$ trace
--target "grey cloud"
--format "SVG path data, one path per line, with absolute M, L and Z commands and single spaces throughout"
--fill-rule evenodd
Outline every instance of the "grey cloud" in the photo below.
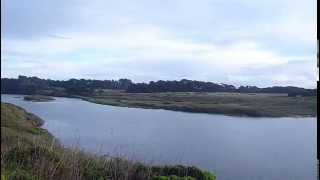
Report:
M 301 1 L 281 0 L 261 1 L 239 0 L 204 0 L 200 1 L 170 0 L 157 0 L 153 1 L 143 0 L 132 1 L 128 0 L 88 0 L 2 0 L 1 32 L 4 38 L 4 44 L 13 40 L 30 39 L 37 42 L 43 38 L 51 38 L 65 40 L 72 38 L 74 33 L 79 37 L 92 34 L 110 35 L 114 31 L 130 31 L 132 27 L 155 27 L 168 34 L 175 39 L 186 39 L 195 42 L 203 42 L 221 47 L 240 41 L 249 41 L 256 42 L 263 48 L 284 56 L 311 56 L 315 53 L 316 45 L 312 41 L 313 34 L 301 34 L 298 30 L 293 36 L 281 36 L 283 32 L 274 35 L 274 29 L 290 20 L 294 20 L 293 26 L 288 28 L 288 33 L 297 28 L 304 27 L 304 22 L 314 22 L 316 18 L 314 7 L 316 0 Z M 130 78 L 139 80 L 152 79 L 179 79 L 183 77 L 194 79 L 216 81 L 237 82 L 262 85 L 278 83 L 271 79 L 277 75 L 288 75 L 305 77 L 308 87 L 314 79 L 312 68 L 312 60 L 306 60 L 302 62 L 291 62 L 283 65 L 259 68 L 242 69 L 241 72 L 229 72 L 207 67 L 205 64 L 198 63 L 196 59 L 192 62 L 181 63 L 181 60 L 174 59 L 170 61 L 153 63 L 122 64 L 121 62 L 115 61 L 112 67 L 107 67 L 113 76 L 126 76 L 126 72 L 131 72 Z M 44 55 L 30 54 L 26 55 L 6 49 L 4 57 L 8 62 L 13 59 L 22 63 L 26 59 L 43 62 L 54 61 Z M 10 66 L 14 68 L 6 69 L 8 75 L 18 73 L 31 73 L 32 70 Z M 94 74 L 83 74 L 87 76 L 104 77 L 103 72 Z M 286 82 L 303 86 L 303 80 L 292 81 Z M 43 75 L 44 71 L 37 70 L 35 75 Z M 234 80 L 238 77 L 243 77 L 246 81 Z M 61 74 L 58 78 L 64 78 L 68 74 Z M 78 72 L 78 76 L 86 72 Z M 118 52 L 123 55 L 126 52 Z M 57 76 L 54 74 L 46 74 L 48 75 Z M 305 33 L 302 28 L 301 33 Z
M 312 88 L 316 87 L 317 76 L 316 67 L 316 59 L 310 59 L 308 60 L 301 60 L 291 61 L 287 63 L 283 64 L 261 67 L 250 67 L 242 69 L 241 71 L 236 73 L 232 73 L 229 77 L 230 77 L 231 82 L 240 85 L 254 85 L 262 87 L 270 86 L 274 86 L 278 85 L 279 86 L 288 85 Z
M 17 0 L 1 0 L 2 21 L 1 19 L 2 26 L 1 30 L 5 37 L 14 38 L 34 38 L 57 32 L 63 32 L 70 27 L 79 22 L 74 13 L 75 9 L 71 4 L 75 1 L 54 0 L 56 1 L 34 0 L 23 1 Z

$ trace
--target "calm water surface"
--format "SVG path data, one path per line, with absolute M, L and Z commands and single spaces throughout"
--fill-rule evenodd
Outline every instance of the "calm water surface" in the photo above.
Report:
M 9 102 L 22 107 L 44 119 L 46 128 L 66 146 L 73 146 L 77 145 L 88 151 L 126 157 L 133 160 L 138 160 L 154 164 L 177 164 L 194 165 L 213 172 L 217 175 L 219 180 L 316 180 L 316 118 L 260 118 L 234 117 L 219 115 L 199 114 L 160 110 L 154 110 L 108 106 L 91 103 L 77 99 L 65 98 L 58 98 L 51 102 L 33 102 L 23 101 L 23 96 L 17 95 L 1 95 L 1 101 Z

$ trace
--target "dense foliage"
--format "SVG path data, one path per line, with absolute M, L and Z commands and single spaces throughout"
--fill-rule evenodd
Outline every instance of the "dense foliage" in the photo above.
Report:
M 232 85 L 212 83 L 212 82 L 195 81 L 191 80 L 183 79 L 179 81 L 165 81 L 161 80 L 156 82 L 152 81 L 148 83 L 133 83 L 130 79 L 108 80 L 98 80 L 72 79 L 63 81 L 46 79 L 42 79 L 35 77 L 20 76 L 16 79 L 12 78 L 1 78 L 1 93 L 20 94 L 38 94 L 59 96 L 78 95 L 82 95 L 89 96 L 98 91 L 102 91 L 106 89 L 121 90 L 131 93 L 140 93 L 163 92 L 229 92 L 252 93 L 288 93 L 289 96 L 295 96 L 299 95 L 306 96 L 316 96 L 316 89 L 308 89 L 290 86 L 284 87 L 275 86 L 273 87 L 261 88 L 254 86 L 241 86 L 238 88 Z
M 117 81 L 113 80 L 94 80 L 76 79 L 72 79 L 64 81 L 56 80 L 45 79 L 41 79 L 37 77 L 33 77 L 19 76 L 17 79 L 13 78 L 1 78 L 1 93 L 16 94 L 38 94 L 59 96 L 78 95 L 88 95 L 92 94 L 95 90 L 104 89 L 113 89 L 124 90 L 128 88 L 132 84 L 131 80 L 125 79 L 121 79 Z

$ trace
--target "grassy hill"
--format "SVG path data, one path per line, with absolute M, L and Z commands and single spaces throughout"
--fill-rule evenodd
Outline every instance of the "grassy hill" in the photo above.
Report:
M 80 180 L 84 179 L 97 180 L 111 179 L 118 180 L 143 180 L 147 179 L 158 180 L 192 180 L 196 179 L 203 180 L 212 180 L 216 179 L 214 175 L 208 172 L 199 169 L 195 167 L 187 167 L 179 165 L 175 166 L 148 166 L 138 162 L 133 162 L 123 159 L 85 153 L 78 149 L 69 149 L 65 148 L 46 130 L 40 127 L 45 121 L 19 107 L 6 103 L 1 103 L 1 180 L 17 179 L 26 180 L 47 180 L 52 179 L 67 180 L 71 180 L 75 179 Z

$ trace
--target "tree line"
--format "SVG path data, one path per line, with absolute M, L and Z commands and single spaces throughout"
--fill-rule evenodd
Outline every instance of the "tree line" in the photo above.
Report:
M 151 81 L 148 83 L 133 83 L 130 79 L 108 80 L 75 79 L 63 80 L 39 79 L 41 78 L 36 77 L 18 76 L 18 78 L 1 78 L 1 93 L 8 94 L 39 94 L 59 96 L 78 95 L 84 95 L 88 96 L 92 94 L 106 89 L 121 90 L 131 93 L 141 93 L 164 92 L 228 92 L 251 93 L 286 93 L 290 96 L 295 96 L 299 95 L 304 96 L 316 96 L 316 89 L 307 89 L 298 87 L 288 86 L 283 87 L 281 86 L 277 86 L 264 88 L 260 88 L 256 86 L 244 86 L 236 87 L 232 85 L 190 80 L 184 79 L 177 81 L 165 81 L 161 80 L 157 81 Z

